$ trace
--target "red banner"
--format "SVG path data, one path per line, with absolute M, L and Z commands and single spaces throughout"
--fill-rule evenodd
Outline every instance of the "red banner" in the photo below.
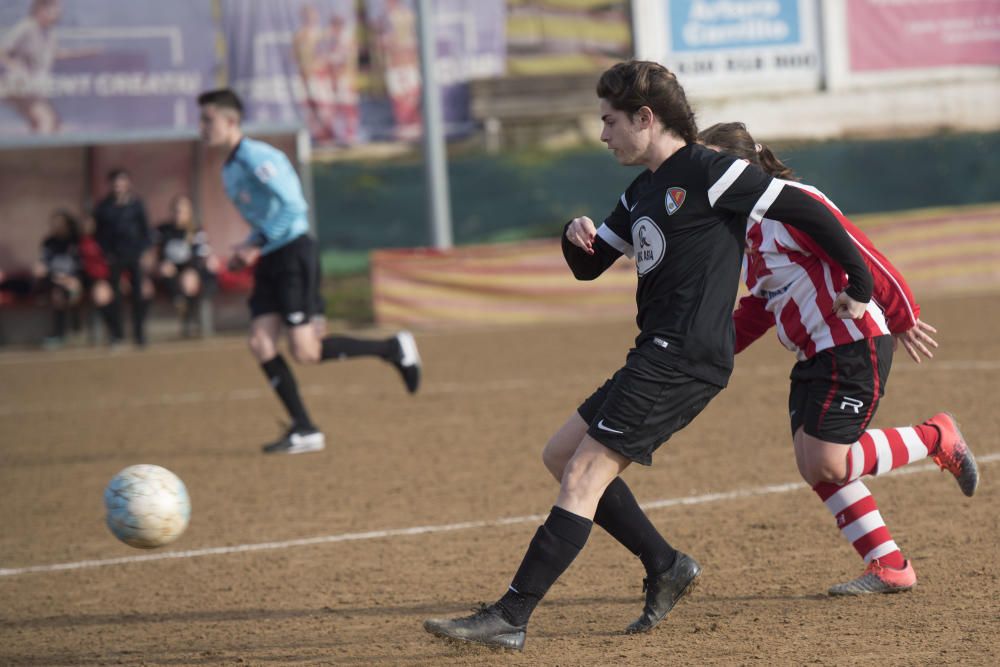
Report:
M 927 68 L 961 65 L 1000 65 L 1000 3 L 996 0 L 852 0 L 846 4 L 849 39 L 850 69 L 855 72 Z

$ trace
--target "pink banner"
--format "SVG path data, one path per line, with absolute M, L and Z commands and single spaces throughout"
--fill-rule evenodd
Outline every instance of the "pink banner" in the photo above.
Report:
M 1000 0 L 851 0 L 847 4 L 847 15 L 851 70 L 857 72 L 925 68 L 961 65 L 1000 65 Z

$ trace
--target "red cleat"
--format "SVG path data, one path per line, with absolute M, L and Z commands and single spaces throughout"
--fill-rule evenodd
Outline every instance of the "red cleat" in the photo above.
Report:
M 937 428 L 939 435 L 939 440 L 936 448 L 931 455 L 933 459 L 942 470 L 946 470 L 954 475 L 964 495 L 972 497 L 978 485 L 979 478 L 978 467 L 974 456 L 963 437 L 958 424 L 951 413 L 939 413 L 923 423 Z
M 860 577 L 851 581 L 835 585 L 829 589 L 828 594 L 838 596 L 850 596 L 877 593 L 896 593 L 910 590 L 916 585 L 917 581 L 915 573 L 910 562 L 906 561 L 903 569 L 896 569 L 883 566 L 878 559 L 873 559 L 867 566 L 864 574 Z

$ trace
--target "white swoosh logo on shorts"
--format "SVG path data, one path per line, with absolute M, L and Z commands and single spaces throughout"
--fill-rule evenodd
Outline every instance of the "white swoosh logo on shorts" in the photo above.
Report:
M 624 431 L 612 429 L 612 428 L 605 426 L 603 418 L 597 423 L 597 429 L 616 434 L 623 434 Z

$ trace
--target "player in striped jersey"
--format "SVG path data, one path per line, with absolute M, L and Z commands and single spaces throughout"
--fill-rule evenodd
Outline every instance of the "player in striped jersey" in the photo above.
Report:
M 839 319 L 832 306 L 846 279 L 845 272 L 819 244 L 775 215 L 747 219 L 744 267 L 748 295 L 741 299 L 734 314 L 737 354 L 774 326 L 782 344 L 797 355 L 798 361 L 792 371 L 789 410 L 798 470 L 835 517 L 840 530 L 867 564 L 863 576 L 832 587 L 829 592 L 837 596 L 910 590 L 917 582 L 913 567 L 890 536 L 873 497 L 859 477 L 880 474 L 930 456 L 942 468 L 955 476 L 964 495 L 973 496 L 978 482 L 977 464 L 952 415 L 940 412 L 918 426 L 866 430 L 883 395 L 895 347 L 900 343 L 916 363 L 933 356 L 935 329 L 919 319 L 919 308 L 903 277 L 856 226 L 817 189 L 800 183 L 767 146 L 755 142 L 742 123 L 721 123 L 700 132 L 698 141 L 724 153 L 745 159 L 822 204 L 838 219 L 863 257 L 873 277 L 873 297 L 859 319 Z
M 861 317 L 871 296 L 871 276 L 861 256 L 834 215 L 816 199 L 749 164 L 698 145 L 694 117 L 675 75 L 658 63 L 635 61 L 617 64 L 602 75 L 597 86 L 603 128 L 601 137 L 621 165 L 646 167 L 629 186 L 599 229 L 588 216 L 575 218 L 567 224 L 562 238 L 564 257 L 579 280 L 594 280 L 623 255 L 634 258 L 638 275 L 636 297 L 639 334 L 622 367 L 579 406 L 545 446 L 542 460 L 561 486 L 554 506 L 532 540 L 507 592 L 498 601 L 463 619 L 430 619 L 423 624 L 428 632 L 443 637 L 513 649 L 523 648 L 528 620 L 539 601 L 585 545 L 595 522 L 638 557 L 646 570 L 644 608 L 625 633 L 647 632 L 657 625 L 690 588 L 702 569 L 694 559 L 669 545 L 641 510 L 620 473 L 633 462 L 649 466 L 656 449 L 695 418 L 727 383 L 732 370 L 735 338 L 731 310 L 736 298 L 747 216 L 759 219 L 768 212 L 796 226 L 824 247 L 850 276 L 837 298 L 841 317 Z

